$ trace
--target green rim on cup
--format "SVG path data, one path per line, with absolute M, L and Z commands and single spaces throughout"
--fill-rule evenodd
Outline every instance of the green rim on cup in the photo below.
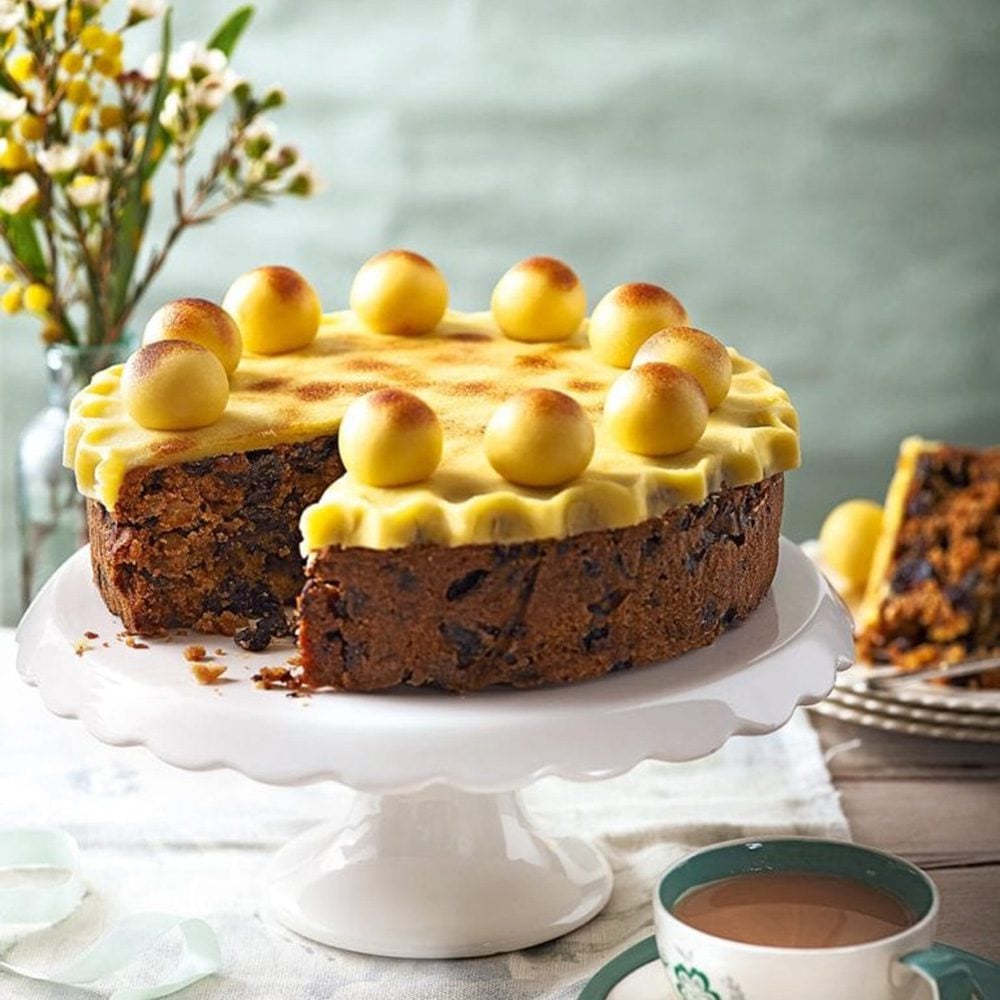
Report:
M 691 855 L 667 872 L 660 881 L 658 891 L 660 902 L 669 912 L 683 894 L 697 886 L 737 875 L 759 872 L 813 872 L 849 878 L 864 883 L 872 883 L 891 893 L 908 909 L 916 923 L 926 917 L 935 906 L 935 891 L 921 871 L 899 858 L 846 842 L 803 838 L 751 840 L 729 843 Z M 852 949 L 865 946 L 855 944 Z

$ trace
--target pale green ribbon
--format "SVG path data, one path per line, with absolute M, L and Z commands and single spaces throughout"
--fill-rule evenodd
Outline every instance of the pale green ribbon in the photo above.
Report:
M 147 987 L 116 990 L 109 1000 L 152 1000 L 170 995 L 218 971 L 222 963 L 217 936 L 203 920 L 152 912 L 132 915 L 117 922 L 99 939 L 67 966 L 50 975 L 29 971 L 0 960 L 0 970 L 45 982 L 73 986 L 88 984 L 124 968 L 139 958 L 170 932 L 177 930 L 182 937 L 183 950 L 167 979 Z M 55 869 L 67 872 L 69 877 L 56 885 L 37 888 L 0 889 L 0 924 L 49 924 L 62 920 L 77 908 L 85 892 L 85 884 L 80 873 L 77 843 L 68 834 L 56 829 L 16 829 L 0 829 L 0 869 Z

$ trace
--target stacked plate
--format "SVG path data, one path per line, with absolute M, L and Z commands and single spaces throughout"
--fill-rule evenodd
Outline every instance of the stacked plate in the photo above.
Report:
M 872 689 L 864 679 L 864 667 L 855 667 L 838 677 L 835 687 L 826 700 L 812 706 L 812 711 L 846 721 L 889 731 L 933 738 L 1000 744 L 1000 691 L 977 691 L 946 687 L 918 681 L 885 689 Z
M 975 690 L 932 683 L 927 680 L 903 681 L 876 688 L 866 680 L 864 665 L 858 665 L 839 675 L 834 688 L 826 700 L 811 707 L 813 711 L 845 721 L 875 728 L 917 736 L 984 743 L 1000 743 L 1000 690 Z M 816 542 L 807 542 L 801 547 L 823 569 Z

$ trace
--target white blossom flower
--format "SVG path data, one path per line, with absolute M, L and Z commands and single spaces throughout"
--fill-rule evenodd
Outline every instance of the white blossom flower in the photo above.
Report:
M 14 30 L 24 20 L 25 14 L 25 4 L 16 0 L 0 0 L 0 33 L 6 33 Z
M 213 112 L 218 109 L 235 88 L 243 79 L 227 67 L 222 73 L 212 73 L 192 85 L 190 96 L 191 103 L 199 110 Z
M 67 195 L 72 203 L 79 208 L 89 208 L 99 206 L 107 199 L 110 183 L 107 178 L 101 178 L 90 175 L 78 175 L 67 188 Z
M 178 50 L 170 55 L 168 61 L 168 76 L 175 81 L 181 81 L 194 77 L 199 79 L 210 74 L 221 74 L 229 63 L 226 55 L 219 49 L 208 49 L 200 42 L 189 41 L 182 44 Z
M 5 123 L 10 123 L 15 121 L 24 114 L 27 109 L 27 99 L 23 97 L 18 98 L 4 90 L 0 90 L 0 122 Z
M 81 156 L 79 148 L 66 145 L 57 144 L 39 151 L 36 158 L 43 171 L 50 176 L 57 176 L 69 174 L 76 169 L 80 162 Z
M 148 80 L 155 81 L 159 78 L 162 67 L 162 54 L 159 52 L 152 52 L 144 60 L 140 68 L 140 73 Z
M 66 0 L 33 0 L 33 3 L 36 8 L 48 12 L 53 12 L 64 6 Z
M 193 127 L 192 117 L 181 91 L 171 91 L 165 98 L 159 117 L 160 124 L 175 140 L 179 141 L 188 135 Z
M 0 190 L 0 211 L 12 215 L 17 214 L 29 206 L 39 196 L 39 188 L 33 177 L 25 171 L 16 175 L 11 183 Z
M 166 10 L 166 4 L 165 0 L 129 0 L 128 6 L 129 14 L 129 21 L 132 23 L 142 20 L 151 19 L 159 16 Z

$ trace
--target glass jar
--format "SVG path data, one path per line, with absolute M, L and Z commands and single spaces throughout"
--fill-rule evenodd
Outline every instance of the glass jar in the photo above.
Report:
M 63 441 L 70 402 L 75 394 L 88 383 L 96 372 L 124 360 L 130 351 L 130 342 L 121 341 L 110 345 L 84 346 L 58 344 L 48 347 L 45 354 L 48 379 L 48 405 L 29 420 L 19 436 L 16 461 L 15 484 L 20 552 L 20 599 L 23 611 L 45 581 L 76 549 L 87 542 L 84 499 L 77 491 L 73 471 L 63 466 Z

